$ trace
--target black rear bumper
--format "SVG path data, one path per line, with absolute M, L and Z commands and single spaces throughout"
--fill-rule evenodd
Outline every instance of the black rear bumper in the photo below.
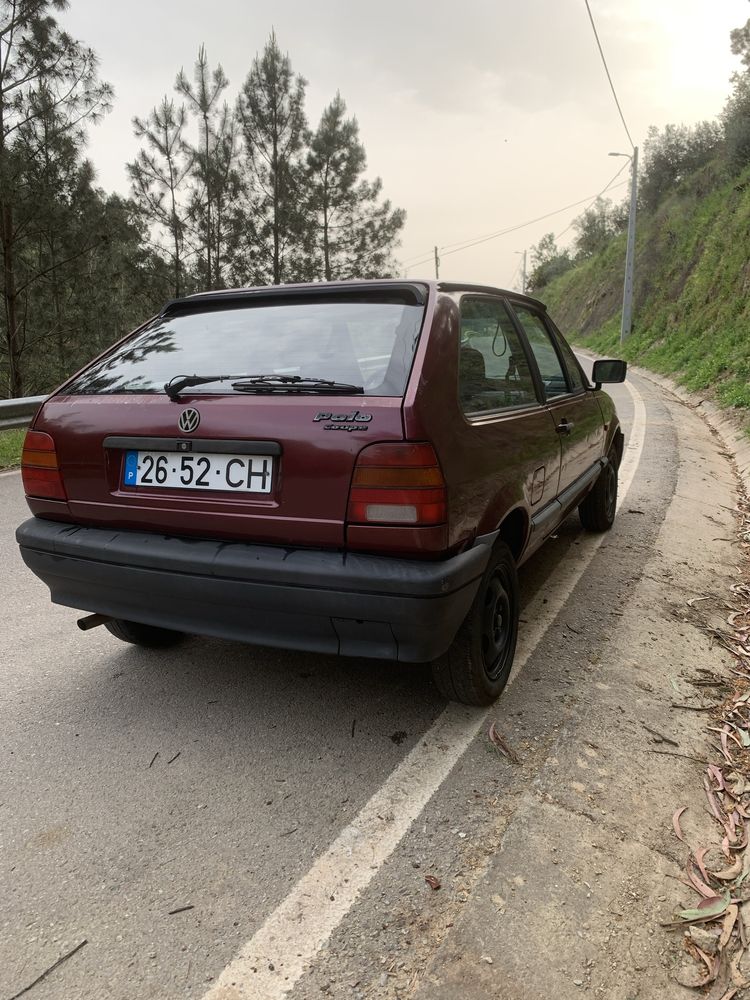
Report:
M 285 648 L 421 662 L 437 657 L 448 648 L 473 601 L 496 535 L 483 536 L 470 550 L 439 562 L 160 535 L 153 533 L 87 527 L 31 518 L 18 527 L 16 535 L 25 564 L 49 586 L 54 603 L 186 632 Z

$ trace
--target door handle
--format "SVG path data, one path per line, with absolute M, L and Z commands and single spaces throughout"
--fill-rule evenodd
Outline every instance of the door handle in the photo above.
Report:
M 571 433 L 575 426 L 574 422 L 563 419 L 556 427 L 556 432 L 559 434 L 564 434 L 568 435 Z

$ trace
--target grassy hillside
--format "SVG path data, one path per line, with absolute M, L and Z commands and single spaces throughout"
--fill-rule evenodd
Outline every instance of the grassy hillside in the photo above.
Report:
M 638 218 L 635 275 L 635 306 L 633 334 L 623 347 L 618 344 L 626 237 L 615 238 L 603 252 L 574 268 L 537 293 L 571 341 L 605 354 L 624 357 L 654 371 L 672 376 L 687 388 L 712 396 L 721 406 L 737 408 L 746 426 L 750 427 L 750 170 L 728 182 L 717 164 L 710 164 L 684 182 L 650 217 L 642 214 Z

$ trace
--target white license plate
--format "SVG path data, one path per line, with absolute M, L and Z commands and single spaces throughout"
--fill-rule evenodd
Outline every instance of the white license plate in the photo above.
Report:
M 208 490 L 270 494 L 273 472 L 273 459 L 269 456 L 247 455 L 186 453 L 148 451 L 126 451 L 123 484 L 127 487 L 150 487 L 170 489 Z

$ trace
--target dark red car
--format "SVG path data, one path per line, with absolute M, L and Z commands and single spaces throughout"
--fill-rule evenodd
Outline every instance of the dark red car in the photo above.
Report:
M 593 387 L 540 303 L 515 293 L 473 285 L 391 280 L 273 287 L 202 294 L 171 302 L 154 318 L 90 364 L 47 399 L 26 438 L 22 476 L 32 514 L 16 531 L 24 561 L 50 588 L 53 602 L 93 612 L 81 625 L 104 624 L 119 639 L 148 646 L 168 645 L 188 632 L 319 652 L 433 663 L 434 680 L 444 696 L 477 705 L 491 702 L 508 682 L 520 616 L 516 569 L 576 506 L 587 529 L 603 531 L 613 524 L 623 437 L 612 402 L 599 385 L 625 378 L 624 362 L 597 362 Z

